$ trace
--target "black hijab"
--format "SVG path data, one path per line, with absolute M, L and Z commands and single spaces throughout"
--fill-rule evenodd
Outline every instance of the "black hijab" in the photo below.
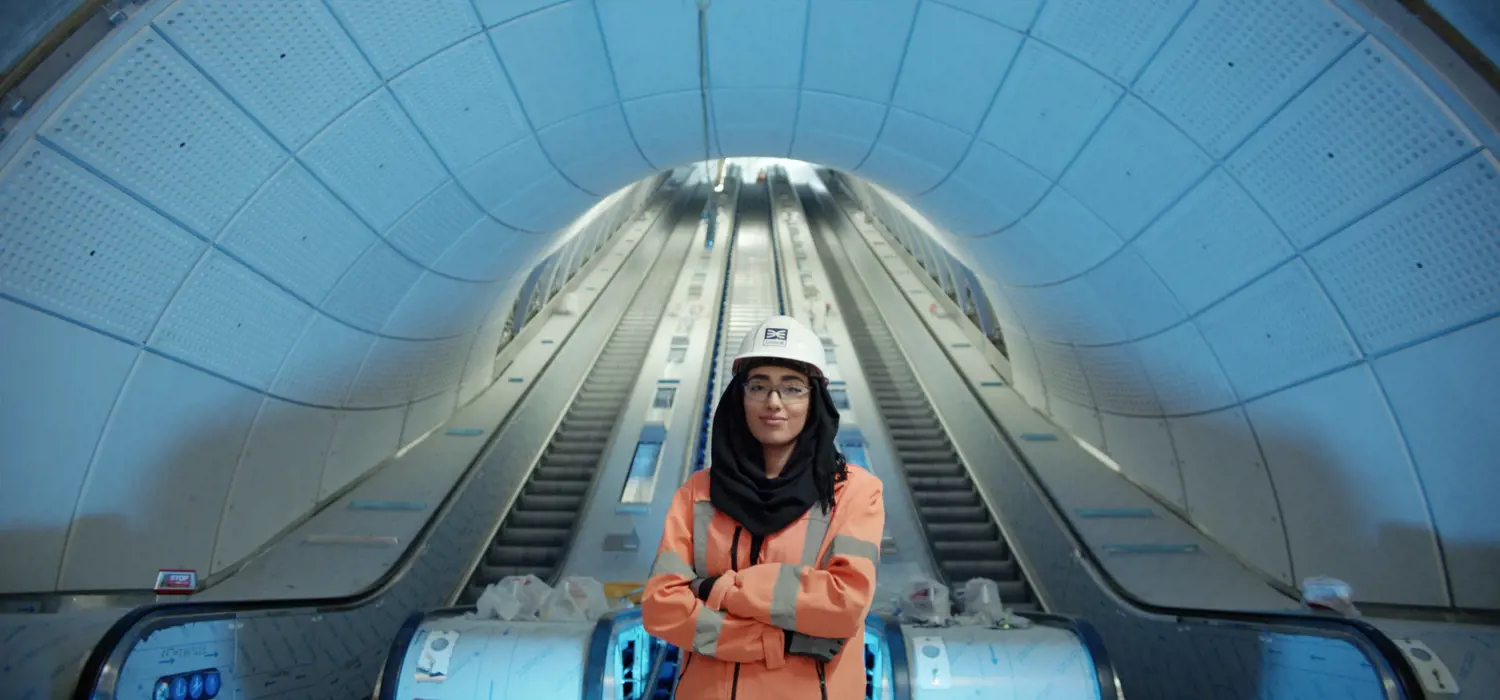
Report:
M 840 416 L 824 383 L 814 378 L 806 421 L 783 471 L 774 479 L 765 476 L 763 447 L 750 431 L 744 407 L 744 386 L 751 371 L 757 367 L 788 362 L 767 360 L 747 363 L 732 379 L 719 400 L 712 428 L 712 460 L 710 472 L 710 497 L 713 505 L 746 528 L 752 536 L 763 537 L 783 529 L 818 503 L 826 513 L 832 510 L 834 484 L 847 476 L 846 461 L 835 445 Z

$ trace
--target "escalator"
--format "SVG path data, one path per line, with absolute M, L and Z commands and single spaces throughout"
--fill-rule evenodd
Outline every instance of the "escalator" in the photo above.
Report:
M 846 279 L 844 258 L 827 228 L 810 237 L 816 244 L 855 353 L 881 414 L 902 474 L 912 495 L 935 563 L 950 588 L 976 577 L 994 580 L 1007 607 L 1023 610 L 1038 610 L 1035 599 L 998 525 L 970 479 L 968 469 L 955 450 L 930 403 L 867 291 Z M 801 186 L 797 188 L 812 228 L 823 228 L 820 203 Z
M 534 575 L 550 583 L 562 564 L 618 420 L 633 389 L 679 273 L 685 262 L 704 199 L 701 195 L 691 199 L 674 224 L 664 250 L 610 336 L 517 499 L 459 597 L 459 604 L 474 604 L 487 586 L 509 576 Z
M 716 398 L 723 392 L 722 382 L 732 377 L 732 360 L 745 334 L 768 318 L 782 312 L 783 306 L 778 290 L 775 239 L 771 232 L 769 185 L 765 182 L 741 184 L 735 220 L 736 229 L 731 270 L 727 288 L 728 298 L 722 321 L 719 368 L 709 395 Z

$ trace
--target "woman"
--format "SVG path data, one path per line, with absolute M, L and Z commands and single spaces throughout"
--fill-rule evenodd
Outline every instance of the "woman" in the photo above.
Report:
M 884 519 L 881 481 L 864 469 L 846 463 L 834 444 L 840 418 L 827 390 L 822 341 L 808 328 L 794 318 L 777 316 L 749 332 L 733 362 L 734 375 L 720 399 L 713 424 L 711 468 L 695 474 L 676 492 L 641 607 L 646 631 L 683 650 L 676 695 L 680 700 L 787 698 L 855 699 L 865 697 L 864 620 L 875 592 L 876 570 Z

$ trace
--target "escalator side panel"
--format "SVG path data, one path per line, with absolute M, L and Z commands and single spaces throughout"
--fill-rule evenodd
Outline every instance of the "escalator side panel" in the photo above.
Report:
M 486 587 L 506 577 L 533 575 L 550 583 L 566 559 L 567 552 L 615 432 L 616 423 L 635 384 L 679 272 L 688 259 L 689 244 L 696 226 L 690 205 L 674 226 L 661 256 L 614 330 L 575 397 L 568 413 L 553 436 L 472 574 L 467 585 L 458 593 L 459 604 L 474 604 Z
M 172 658 L 179 672 L 218 665 L 224 668 L 222 698 L 253 689 L 247 696 L 367 697 L 392 638 L 409 612 L 440 607 L 463 584 L 476 550 L 484 547 L 496 519 L 496 505 L 511 497 L 525 475 L 513 466 L 534 461 L 562 415 L 598 349 L 664 247 L 665 237 L 658 229 L 672 224 L 672 216 L 664 212 L 649 234 L 623 259 L 598 299 L 517 408 L 498 429 L 490 445 L 475 463 L 401 568 L 383 589 L 355 600 L 277 601 L 242 613 L 243 604 L 196 604 L 197 619 L 188 623 L 171 617 L 158 629 L 149 609 L 136 609 L 143 617 L 127 618 L 117 627 L 125 636 L 99 642 L 110 663 L 105 674 L 84 680 L 86 693 L 97 686 L 109 694 L 88 697 L 152 697 L 152 684 L 163 674 L 159 659 Z M 64 626 L 51 635 L 54 654 L 84 630 L 65 616 L 52 616 Z M 111 651 L 123 649 L 123 659 Z
M 1399 689 L 1388 695 L 1381 676 L 1394 673 L 1369 641 L 1333 624 L 1286 626 L 1215 621 L 1145 613 L 1116 594 L 1078 551 L 1055 507 L 1000 436 L 983 410 L 969 406 L 972 393 L 893 282 L 867 282 L 889 324 L 899 329 L 913 371 L 943 402 L 943 409 L 961 412 L 957 429 L 949 420 L 950 438 L 961 443 L 986 430 L 999 446 L 979 450 L 985 457 L 982 479 L 987 500 L 1004 519 L 1006 532 L 1018 550 L 1011 558 L 1023 564 L 1029 580 L 1046 584 L 1038 596 L 1047 608 L 1090 621 L 1103 638 L 1127 698 L 1182 698 L 1217 697 L 1210 689 L 1222 689 L 1236 697 L 1342 697 L 1366 699 L 1401 697 Z M 867 281 L 887 277 L 873 253 L 866 249 L 831 200 L 820 193 L 818 199 L 830 232 L 849 252 L 851 273 Z M 1283 663 L 1295 656 L 1297 664 Z M 968 545 L 942 543 L 940 547 Z
M 921 521 L 936 565 L 951 589 L 974 577 L 995 580 L 1005 604 L 1020 609 L 1034 609 L 1036 605 L 1020 569 L 1010 557 L 1010 549 L 970 479 L 962 459 L 949 441 L 945 431 L 868 292 L 848 279 L 842 253 L 824 229 L 821 235 L 813 236 L 856 354 L 887 425 L 887 431 Z M 803 199 L 811 222 L 816 203 Z

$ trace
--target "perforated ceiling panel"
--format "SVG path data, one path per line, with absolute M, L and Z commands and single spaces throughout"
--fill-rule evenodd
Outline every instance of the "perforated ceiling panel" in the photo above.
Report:
M 718 39 L 709 43 L 709 78 L 715 88 L 796 88 L 800 75 L 808 4 L 816 0 L 761 0 L 753 3 L 725 3 L 709 15 L 709 32 Z M 757 60 L 747 61 L 743 57 L 753 54 Z
M 328 0 L 329 5 L 377 70 L 388 79 L 458 41 L 479 31 L 480 26 L 471 0 L 385 0 L 373 3 L 360 0 Z
M 980 137 L 1006 150 L 1052 178 L 1059 175 L 1101 123 L 1123 93 L 1122 88 L 1086 65 L 1037 40 L 1028 40 L 1021 49 L 1011 70 L 979 132 Z
M 1212 161 L 1183 134 L 1137 98 L 1127 96 L 1116 107 L 1061 179 L 1062 185 L 1127 239 L 1132 238 L 1209 170 Z
M 1157 272 L 1188 311 L 1198 311 L 1219 300 L 1247 282 L 1288 259 L 1294 251 L 1282 233 L 1262 210 L 1222 169 L 1213 172 L 1180 200 L 1136 240 L 1135 247 Z
M 262 0 L 251 6 L 213 0 L 181 0 L 166 10 L 156 23 L 157 29 L 237 104 L 259 120 L 284 145 L 295 150 L 336 117 L 372 91 L 380 81 L 326 7 L 316 0 Z
M 1429 389 L 1452 378 L 1410 369 L 1418 356 L 1493 375 L 1494 337 L 1462 334 L 1496 316 L 1500 274 L 1493 128 L 1474 119 L 1437 68 L 1325 0 L 1059 0 L 847 2 L 709 3 L 712 142 L 738 155 L 797 156 L 854 170 L 913 202 L 948 230 L 934 243 L 978 274 L 1015 350 L 1014 384 L 1061 423 L 1170 495 L 1172 443 L 1184 457 L 1185 500 L 1204 526 L 1278 577 L 1288 538 L 1295 575 L 1326 564 L 1378 600 L 1442 604 L 1444 575 L 1469 599 L 1485 572 L 1461 546 L 1447 564 L 1417 541 L 1448 531 L 1486 533 L 1458 495 L 1467 476 L 1435 469 L 1431 517 L 1399 460 L 1494 463 L 1496 447 L 1455 437 L 1457 421 L 1425 418 L 1480 410 L 1468 388 Z M 482 324 L 572 219 L 620 184 L 703 157 L 695 2 L 270 0 L 250 5 L 184 0 L 142 5 L 0 144 L 0 297 L 151 358 L 118 392 L 75 392 L 78 415 L 134 413 L 69 438 L 102 447 L 46 503 L 83 502 L 60 582 L 72 587 L 140 586 L 132 571 L 195 563 L 205 570 L 253 547 L 252 540 L 166 533 L 154 505 L 110 492 L 184 459 L 216 468 L 191 478 L 208 498 L 183 513 L 202 533 L 218 530 L 244 439 L 265 394 L 338 412 L 316 499 L 351 481 L 452 408 L 459 380 L 493 371 L 493 348 L 475 351 Z M 1213 519 L 1216 491 L 1261 483 L 1274 484 L 1286 522 L 1271 521 L 1268 485 L 1234 518 Z M 1318 492 L 1342 487 L 1361 492 L 1365 509 L 1350 522 L 1324 521 Z M 1394 581 L 1350 558 L 1389 550 L 1406 578 Z M 1223 478 L 1204 464 L 1217 430 L 1233 435 Z M 1351 479 L 1373 458 L 1392 485 L 1366 495 Z M 263 505 L 277 489 L 247 480 L 235 508 Z M 40 431 L 7 450 L 50 455 Z M 1407 355 L 1455 337 L 1463 351 Z M 1391 376 L 1390 399 L 1368 375 L 1370 363 Z M 52 343 L 57 334 L 6 333 L 27 343 Z M 312 478 L 272 477 L 305 492 Z M 1379 436 L 1379 451 L 1360 442 L 1367 429 Z M 1232 411 L 1249 399 L 1244 431 Z M 39 557 L 61 545 L 37 540 Z M 202 414 L 233 417 L 205 427 Z
M 529 129 L 521 107 L 486 37 L 477 35 L 425 61 L 392 82 L 391 89 L 446 164 L 455 172 L 463 171 L 484 157 L 528 135 Z
M 382 88 L 354 107 L 311 142 L 300 154 L 303 162 L 377 230 L 383 231 L 404 212 L 448 178 L 435 155 L 387 90 Z
M 1308 256 L 1366 353 L 1374 353 L 1426 337 L 1470 320 L 1500 314 L 1500 205 L 1500 179 L 1493 155 L 1477 155 L 1441 174 L 1316 248 Z
M 148 30 L 135 37 L 50 120 L 41 135 L 62 150 L 120 185 L 125 191 L 150 203 L 203 237 L 213 238 L 238 208 L 287 156 L 274 141 L 161 37 Z
M 1197 3 L 1136 84 L 1136 91 L 1211 153 L 1222 156 L 1231 150 L 1361 37 L 1360 28 L 1328 3 L 1316 0 L 1259 0 L 1251 3 L 1234 0 L 1205 0 Z
M 938 3 L 923 3 L 919 8 L 906 59 L 898 78 L 893 105 L 972 134 L 979 126 L 1022 41 L 1021 35 L 997 24 L 973 21 L 973 16 Z
M 802 87 L 809 91 L 836 93 L 866 100 L 885 101 L 889 98 L 907 47 L 907 40 L 912 28 L 912 18 L 919 4 L 916 0 L 895 0 L 871 4 L 863 0 L 816 0 L 810 2 L 808 32 L 803 68 Z
M 961 161 L 972 139 L 962 132 L 922 116 L 896 108 L 890 108 L 875 146 L 858 170 L 860 174 L 889 184 L 892 190 L 904 195 L 914 196 L 927 191 L 941 182 Z
M 1007 230 L 986 237 L 969 245 L 991 274 L 1007 284 L 1020 285 L 1054 284 L 1075 277 L 1097 266 L 1119 251 L 1123 243 L 1111 228 L 1061 188 L 1053 188 L 1021 222 Z
M 1367 37 L 1274 117 L 1229 160 L 1229 167 L 1299 247 L 1308 247 L 1370 210 L 1384 199 L 1395 195 L 1472 151 L 1477 141 L 1426 93 L 1426 89 L 1382 46 Z
M 430 267 L 471 227 L 488 218 L 456 181 L 448 181 L 432 192 L 411 209 L 388 230 L 384 237 L 402 256 L 419 265 Z
M 1154 54 L 1192 4 L 1192 0 L 1147 0 L 1127 4 L 1109 0 L 1076 0 L 1067 2 L 1047 2 L 1031 30 L 1034 35 L 1081 59 L 1118 82 L 1129 84 Z
M 1358 359 L 1359 354 L 1330 301 L 1323 294 L 1304 263 L 1295 261 L 1281 267 L 1205 312 L 1198 320 L 1199 327 L 1219 358 L 1241 398 L 1258 396 L 1342 366 Z
M 367 226 L 299 164 L 289 161 L 255 196 L 225 230 L 217 244 L 253 268 L 268 271 L 273 280 L 304 300 L 316 303 L 324 297 L 367 248 L 377 243 L 377 238 Z
M 22 301 L 134 341 L 144 341 L 174 293 L 206 247 L 203 242 L 47 146 L 31 143 L 0 174 L 0 292 Z
M 216 251 L 204 259 L 190 276 L 162 319 L 150 342 L 152 346 L 186 361 L 261 390 L 268 388 L 279 367 L 314 311 L 246 266 Z

